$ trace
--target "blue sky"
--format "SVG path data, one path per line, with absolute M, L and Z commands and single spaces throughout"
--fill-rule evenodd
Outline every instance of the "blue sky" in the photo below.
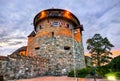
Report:
M 75 15 L 77 16 L 80 21 L 81 25 L 82 23 L 84 27 L 83 36 L 83 41 L 85 52 L 87 52 L 86 47 L 86 41 L 87 39 L 92 37 L 95 33 L 99 33 L 104 37 L 108 37 L 108 38 L 113 45 L 115 45 L 115 48 L 114 46 L 113 50 L 118 49 L 120 49 L 120 0 L 0 0 L 0 55 L 6 55 L 10 54 L 18 48 L 27 44 L 27 37 L 29 34 L 33 29 L 34 28 L 32 24 L 33 23 L 33 19 L 36 14 L 42 10 L 50 8 L 59 8 L 66 9 L 70 11 Z

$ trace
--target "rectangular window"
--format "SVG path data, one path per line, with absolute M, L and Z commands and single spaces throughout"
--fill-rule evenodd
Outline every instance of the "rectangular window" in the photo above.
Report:
M 54 26 L 59 26 L 59 23 L 58 22 L 54 22 Z
M 54 38 L 54 32 L 52 32 L 52 38 Z
M 39 50 L 41 48 L 37 47 L 36 46 L 35 50 Z
M 68 46 L 64 46 L 64 50 L 70 50 L 70 47 Z

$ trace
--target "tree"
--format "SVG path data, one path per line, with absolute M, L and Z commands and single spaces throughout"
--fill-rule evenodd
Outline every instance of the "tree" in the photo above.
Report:
M 96 66 L 100 66 L 106 63 L 111 62 L 109 61 L 113 58 L 109 56 L 113 54 L 110 52 L 110 51 L 112 47 L 114 47 L 114 45 L 112 45 L 108 39 L 106 38 L 108 37 L 103 38 L 100 34 L 95 34 L 93 37 L 88 39 L 87 42 L 88 46 L 87 47 L 88 50 L 91 55 L 92 60 L 92 64 L 95 64 Z

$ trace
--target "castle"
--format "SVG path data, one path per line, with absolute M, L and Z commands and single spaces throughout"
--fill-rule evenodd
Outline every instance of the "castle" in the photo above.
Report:
M 70 12 L 66 10 L 62 9 L 47 9 L 38 13 L 35 17 L 33 22 L 34 28 L 34 29 L 30 34 L 28 37 L 27 47 L 26 45 L 23 50 L 19 49 L 9 56 L 12 58 L 17 54 L 21 58 L 21 56 L 26 56 L 22 58 L 28 57 L 33 58 L 34 56 L 36 61 L 35 61 L 37 65 L 36 68 L 32 68 L 35 67 L 31 65 L 32 70 L 33 70 L 37 68 L 40 70 L 38 70 L 39 74 L 48 75 L 66 75 L 71 69 L 78 68 L 84 68 L 85 66 L 84 51 L 82 41 L 82 35 L 83 27 L 80 23 L 76 16 Z M 44 59 L 42 62 L 41 59 Z M 36 59 L 40 58 L 39 59 L 39 60 Z

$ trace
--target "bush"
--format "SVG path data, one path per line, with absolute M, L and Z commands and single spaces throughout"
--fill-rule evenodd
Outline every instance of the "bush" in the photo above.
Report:
M 69 77 L 74 77 L 74 70 L 71 70 L 68 74 Z
M 120 72 L 116 72 L 116 77 L 119 81 L 120 79 Z
M 83 78 L 87 76 L 88 74 L 92 74 L 93 73 L 92 68 L 84 68 L 82 69 L 78 69 L 77 72 L 77 77 L 79 77 Z
M 93 78 L 94 76 L 94 69 L 96 69 L 96 78 L 102 78 L 106 77 L 106 74 L 113 73 L 115 73 L 116 78 L 119 79 L 120 79 L 120 72 L 113 72 L 111 68 L 108 67 L 108 65 L 105 66 L 97 67 L 96 68 L 90 67 L 85 68 L 81 69 L 77 69 L 76 72 L 76 76 L 82 78 L 89 77 L 87 78 Z M 69 77 L 74 77 L 74 70 L 71 70 L 68 74 Z M 88 75 L 89 75 L 90 76 L 88 76 Z
M 102 67 L 97 67 L 96 70 L 96 74 L 97 72 L 98 76 L 105 77 L 105 74 L 110 72 L 110 69 L 109 68 L 105 66 L 100 66 Z
M 113 59 L 112 60 L 110 63 L 106 65 L 106 66 L 112 70 L 112 71 L 116 72 L 120 72 L 120 55 L 118 56 Z
M 85 68 L 81 69 L 77 69 L 76 72 L 76 76 L 82 78 L 86 77 L 88 74 L 92 74 L 93 70 L 92 68 Z M 74 70 L 71 70 L 68 75 L 70 77 L 74 77 Z

